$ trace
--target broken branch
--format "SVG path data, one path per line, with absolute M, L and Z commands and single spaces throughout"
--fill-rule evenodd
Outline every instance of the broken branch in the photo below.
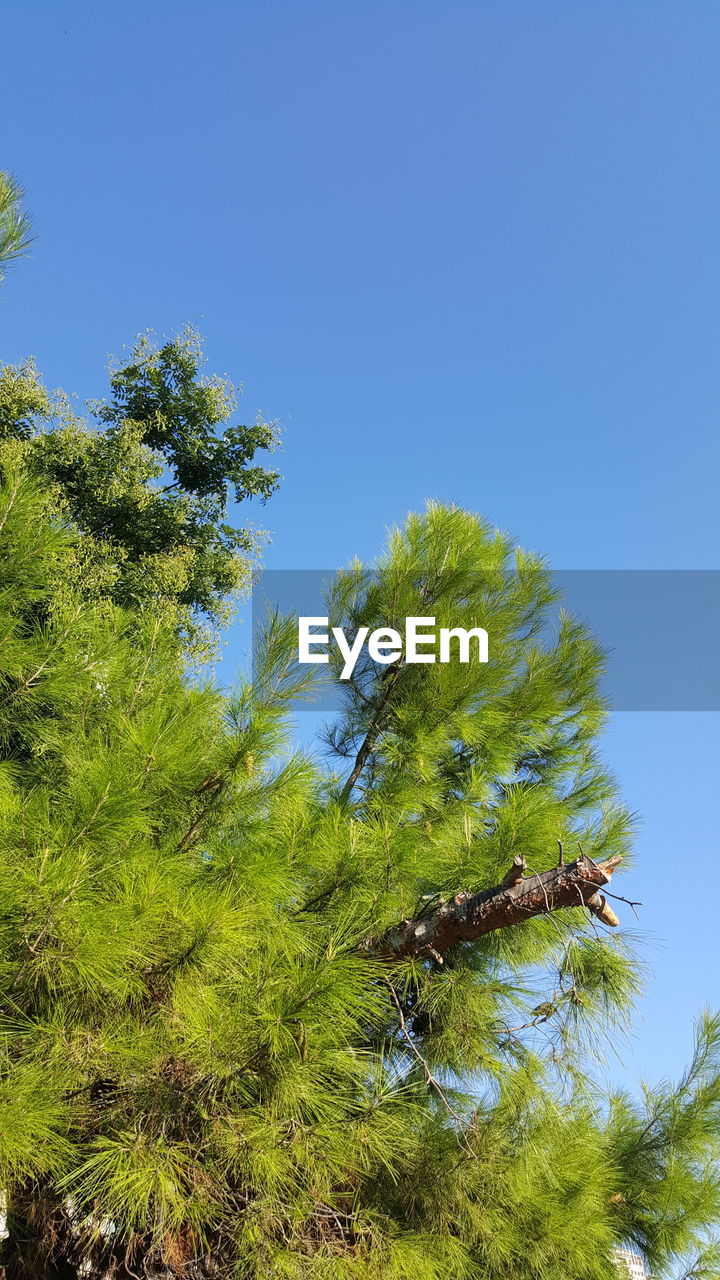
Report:
M 620 922 L 599 890 L 609 882 L 615 869 L 623 859 L 618 856 L 597 863 L 582 853 L 574 862 L 561 864 L 546 871 L 525 876 L 525 859 L 515 856 L 512 866 L 498 885 L 476 894 L 459 893 L 426 915 L 403 921 L 387 930 L 380 938 L 367 940 L 365 947 L 369 952 L 393 963 L 406 958 L 433 958 L 442 963 L 443 954 L 463 942 L 472 941 L 485 934 L 523 922 L 529 918 L 580 905 L 585 906 L 602 922 L 615 928 Z

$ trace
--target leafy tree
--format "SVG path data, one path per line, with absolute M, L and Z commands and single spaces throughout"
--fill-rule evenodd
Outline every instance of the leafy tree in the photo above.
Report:
M 33 240 L 32 223 L 28 214 L 22 210 L 23 189 L 12 175 L 5 171 L 0 171 L 0 282 L 3 279 L 6 267 L 21 257 L 26 255 Z
M 24 467 L 6 462 L 0 505 L 0 868 L 0 1180 L 7 1202 L 5 1277 L 231 1277 L 378 1280 L 609 1280 L 616 1243 L 634 1241 L 657 1273 L 695 1249 L 720 1210 L 716 1160 L 720 1113 L 720 1023 L 704 1019 L 687 1077 L 639 1097 L 605 1095 L 593 1065 L 598 1042 L 619 1037 L 638 985 L 637 962 L 601 895 L 630 840 L 631 821 L 595 751 L 605 709 L 596 687 L 602 656 L 580 624 L 564 618 L 554 638 L 543 628 L 554 598 L 546 569 L 464 511 L 434 507 L 407 522 L 372 575 L 357 566 L 341 578 L 328 605 L 337 621 L 392 624 L 411 613 L 461 625 L 482 619 L 493 637 L 494 662 L 424 667 L 359 665 L 328 739 L 334 755 L 328 767 L 290 749 L 288 715 L 309 684 L 294 662 L 296 633 L 290 622 L 271 617 L 251 682 L 227 699 L 213 685 L 188 680 L 173 600 L 83 592 L 75 571 L 87 535 L 57 518 L 56 496 L 42 489 L 31 450 Z M 693 1272 L 714 1275 L 712 1245 Z
M 246 586 L 260 540 L 251 527 L 236 528 L 226 522 L 230 497 L 236 502 L 257 496 L 264 502 L 277 488 L 279 473 L 253 463 L 257 452 L 277 445 L 277 426 L 258 417 L 253 425 L 231 425 L 237 405 L 236 388 L 226 379 L 201 375 L 202 353 L 198 334 L 190 330 L 156 348 L 147 334 L 140 337 L 126 362 L 111 369 L 109 402 L 92 405 L 101 430 L 94 430 L 74 413 L 66 395 L 48 394 L 32 361 L 0 368 L 0 467 L 23 456 L 26 464 L 55 494 L 58 511 L 86 533 L 75 574 L 77 587 L 129 605 L 152 600 L 157 607 L 163 600 L 183 607 L 178 619 L 200 650 L 210 635 L 199 620 L 227 620 L 233 595 Z M 23 190 L 11 173 L 0 171 L 0 281 L 5 266 L 27 253 L 34 238 L 30 216 L 22 210 Z
M 260 419 L 250 426 L 229 425 L 236 408 L 235 390 L 226 379 L 201 375 L 201 345 L 195 332 L 188 331 L 156 348 L 147 336 L 141 337 L 125 363 L 111 369 L 109 401 L 92 405 L 99 425 L 94 428 L 75 414 L 66 396 L 48 394 L 32 362 L 0 369 L 0 466 L 22 462 L 52 492 L 57 513 L 84 531 L 75 566 L 65 567 L 80 591 L 131 607 L 150 602 L 181 607 L 179 620 L 198 642 L 203 639 L 202 621 L 227 619 L 231 596 L 247 584 L 259 540 L 252 528 L 227 524 L 228 503 L 257 496 L 264 502 L 278 486 L 278 474 L 254 463 L 255 452 L 273 448 L 277 441 L 276 426 Z

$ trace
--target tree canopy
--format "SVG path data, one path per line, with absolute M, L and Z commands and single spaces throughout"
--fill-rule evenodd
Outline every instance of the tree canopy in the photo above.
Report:
M 611 876 L 630 857 L 633 821 L 596 749 L 607 711 L 598 687 L 604 657 L 580 621 L 560 615 L 547 567 L 468 511 L 432 505 L 394 531 L 379 564 L 345 570 L 328 593 L 328 614 L 343 628 L 398 627 L 404 617 L 434 615 L 439 625 L 489 628 L 493 661 L 416 667 L 361 658 L 347 682 L 331 667 L 339 708 L 324 734 L 325 757 L 293 747 L 292 708 L 312 685 L 297 663 L 295 621 L 271 614 L 248 681 L 229 695 L 187 660 L 204 648 L 249 575 L 256 535 L 227 523 L 230 501 L 271 495 L 279 478 L 253 459 L 276 442 L 273 424 L 233 425 L 235 393 L 226 380 L 202 376 L 198 339 L 190 332 L 156 347 L 146 336 L 111 374 L 109 400 L 95 406 L 93 427 L 60 395 L 48 395 L 32 363 L 0 370 L 0 1221 L 0 1274 L 6 1280 L 481 1280 L 612 1280 L 618 1244 L 640 1248 L 653 1272 L 707 1280 L 719 1274 L 720 1017 L 702 1015 L 686 1075 L 633 1093 L 608 1089 L 601 1062 L 626 1029 L 642 976 L 629 933 L 608 901 Z M 28 230 L 17 185 L 0 174 L 0 263 L 25 250 Z
M 237 406 L 236 390 L 226 378 L 203 375 L 201 346 L 197 334 L 190 330 L 155 346 L 148 334 L 141 337 L 126 359 L 111 369 L 109 399 L 90 405 L 96 424 L 76 414 L 67 395 L 47 392 L 32 361 L 0 369 L 0 465 L 18 460 L 53 493 L 58 514 L 83 531 L 74 578 L 77 588 L 131 607 L 146 603 L 180 605 L 183 624 L 198 640 L 204 623 L 226 619 L 233 595 L 247 585 L 260 540 L 251 526 L 236 527 L 228 522 L 229 503 L 257 497 L 263 502 L 277 489 L 279 475 L 254 461 L 256 452 L 275 448 L 278 441 L 277 425 L 260 419 L 248 426 L 232 423 Z
M 486 1280 L 610 1280 L 615 1244 L 632 1240 L 659 1272 L 680 1252 L 698 1247 L 720 1208 L 716 1161 L 720 1102 L 720 1023 L 704 1019 L 687 1077 L 635 1096 L 603 1087 L 595 1050 L 622 1035 L 640 978 L 628 939 L 581 906 L 549 900 L 526 920 L 417 954 L 387 947 L 395 929 L 501 882 L 520 857 L 523 880 L 554 869 L 558 842 L 600 865 L 629 853 L 632 822 L 596 752 L 605 709 L 596 687 L 602 655 L 579 623 L 565 618 L 551 639 L 541 621 L 554 604 L 548 572 L 468 512 L 434 506 L 396 532 L 380 565 L 343 574 L 327 606 L 337 619 L 392 622 L 405 613 L 488 620 L 498 661 L 419 668 L 358 667 L 329 735 L 329 762 L 292 749 L 288 718 L 309 677 L 297 668 L 295 625 L 272 616 L 250 681 L 231 696 L 186 674 L 184 647 L 169 604 L 118 602 L 77 589 L 75 568 L 85 534 L 62 520 L 32 468 L 6 465 L 0 504 L 0 772 L 2 900 L 0 907 L 0 1186 L 6 1190 L 8 1229 L 1 1256 L 7 1277 L 273 1277 Z

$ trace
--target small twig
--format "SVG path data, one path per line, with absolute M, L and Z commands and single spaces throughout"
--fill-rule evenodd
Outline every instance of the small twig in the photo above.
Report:
M 327 898 L 331 897 L 336 891 L 344 886 L 348 882 L 344 880 L 336 880 L 327 888 L 319 893 L 314 897 L 291 913 L 291 917 L 294 918 L 309 911 Z
M 553 1013 L 549 1013 L 541 1016 L 531 1021 L 511 1027 L 500 1027 L 496 1034 L 503 1036 L 516 1033 L 524 1030 L 536 1028 L 547 1022 L 556 1011 L 554 1008 Z
M 644 903 L 638 900 L 631 900 L 626 897 L 612 893 L 604 885 L 601 892 L 605 896 L 624 903 L 632 908 L 637 919 L 639 918 L 636 908 L 644 906 Z M 584 879 L 585 885 L 593 883 Z
M 469 1146 L 462 1131 L 463 1123 L 462 1119 L 452 1106 L 440 1084 L 430 1070 L 428 1064 L 415 1043 L 408 1028 L 402 1008 L 392 984 L 386 979 L 386 984 L 397 1012 L 401 1031 L 406 1042 L 414 1055 L 421 1065 L 427 1084 L 434 1088 L 440 1098 L 450 1114 L 460 1127 L 460 1138 L 471 1156 L 475 1154 Z
M 383 716 L 394 685 L 402 668 L 402 659 L 398 659 L 391 667 L 386 667 L 383 677 L 386 683 L 363 741 L 357 753 L 354 766 L 342 789 L 341 796 L 342 800 L 348 800 L 359 778 L 372 751 L 376 741 L 381 732 Z
M 612 894 L 604 888 L 603 892 L 606 897 L 609 897 L 624 903 L 632 908 L 637 919 L 640 919 L 636 908 L 644 906 L 644 902 L 631 900 L 621 895 Z

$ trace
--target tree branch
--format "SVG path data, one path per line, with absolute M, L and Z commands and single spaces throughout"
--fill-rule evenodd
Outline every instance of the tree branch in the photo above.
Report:
M 475 894 L 461 892 L 441 903 L 427 915 L 403 921 L 387 930 L 381 937 L 366 940 L 365 950 L 393 963 L 407 958 L 432 958 L 442 964 L 443 954 L 465 941 L 471 941 L 485 934 L 520 923 L 530 918 L 581 904 L 606 925 L 616 927 L 620 922 L 599 890 L 608 883 L 622 859 L 617 855 L 598 864 L 582 853 L 574 862 L 562 864 L 543 872 L 526 875 L 524 859 L 515 858 L 511 869 L 497 886 Z
M 377 739 L 382 729 L 384 714 L 394 686 L 403 665 L 400 660 L 390 668 L 387 668 L 384 676 L 385 682 L 382 694 L 364 739 L 357 753 L 353 769 L 343 787 L 341 795 L 344 800 L 348 799 L 365 766 Z
M 392 985 L 388 981 L 387 985 L 394 1005 L 397 1011 L 400 1028 L 403 1037 L 410 1050 L 421 1065 L 427 1084 L 435 1090 L 450 1114 L 460 1126 L 462 1123 L 460 1117 L 453 1108 L 441 1086 L 430 1070 L 427 1062 L 410 1034 L 400 1002 Z

